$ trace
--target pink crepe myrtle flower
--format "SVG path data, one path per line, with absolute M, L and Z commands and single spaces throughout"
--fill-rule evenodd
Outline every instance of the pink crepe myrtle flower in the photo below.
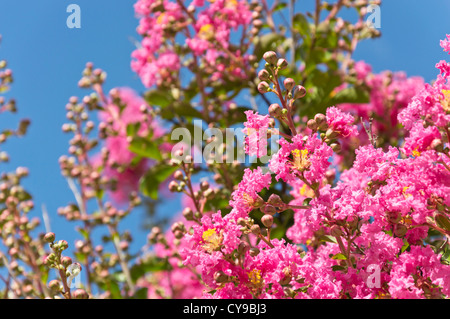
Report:
M 367 76 L 371 74 L 372 73 L 372 69 L 371 65 L 363 61 L 356 61 L 354 65 L 354 69 L 356 73 L 356 76 L 358 80 L 363 80 L 367 78 Z
M 311 184 L 321 182 L 327 169 L 330 165 L 329 159 L 333 154 L 332 148 L 325 143 L 315 135 L 303 137 L 301 134 L 294 136 L 291 143 L 282 138 L 279 142 L 281 147 L 278 152 L 274 154 L 269 163 L 269 169 L 274 173 L 277 180 L 281 179 L 285 181 L 291 181 L 300 178 L 304 178 Z
M 129 150 L 130 143 L 127 134 L 127 125 L 140 123 L 139 129 L 137 135 L 142 137 L 146 137 L 150 135 L 154 138 L 160 137 L 164 132 L 158 122 L 143 111 L 149 108 L 148 104 L 130 88 L 123 87 L 115 89 L 121 105 L 116 105 L 111 99 L 99 114 L 100 120 L 104 123 L 109 123 L 110 127 L 116 134 L 105 137 L 104 145 L 108 152 L 108 156 L 104 173 L 109 177 L 117 180 L 117 189 L 111 192 L 111 197 L 119 203 L 125 202 L 131 192 L 138 191 L 139 180 L 145 173 L 151 165 L 151 160 L 147 159 L 141 159 L 138 163 L 132 164 L 137 155 Z M 167 145 L 161 144 L 161 150 L 167 149 Z M 99 155 L 95 163 L 100 164 Z
M 428 84 L 417 94 L 414 97 L 408 105 L 398 116 L 398 120 L 404 125 L 407 130 L 410 130 L 415 122 L 419 120 L 425 120 L 429 123 L 437 127 L 445 127 L 450 121 L 450 87 L 449 78 L 450 76 L 448 63 L 442 61 L 435 66 L 441 71 L 432 85 Z
M 328 108 L 326 112 L 327 122 L 330 128 L 334 131 L 340 133 L 340 135 L 344 137 L 357 136 L 358 132 L 356 125 L 352 125 L 355 120 L 351 114 L 343 112 L 338 108 L 333 106 Z
M 441 140 L 441 134 L 438 128 L 434 126 L 424 128 L 422 123 L 416 121 L 409 132 L 409 136 L 405 140 L 405 144 L 403 149 L 405 154 L 410 155 L 416 156 L 420 156 L 421 152 L 428 150 L 432 142 L 436 139 Z
M 450 34 L 447 34 L 446 37 L 446 39 L 442 40 L 440 40 L 440 45 L 443 49 L 444 51 L 449 53 L 450 55 Z
M 392 278 L 389 283 L 389 292 L 393 298 L 402 299 L 423 299 L 427 297 L 441 297 L 442 293 L 448 295 L 450 288 L 450 266 L 441 263 L 439 255 L 434 253 L 430 247 L 412 246 L 410 251 L 402 254 L 393 264 L 391 274 Z
M 240 217 L 247 217 L 247 214 L 254 208 L 258 206 L 258 202 L 260 198 L 258 194 L 260 192 L 265 188 L 269 188 L 272 178 L 270 173 L 263 173 L 262 168 L 258 167 L 257 169 L 253 170 L 246 168 L 241 182 L 238 185 L 236 190 L 231 195 L 230 205 L 233 209 L 230 215 L 236 220 Z
M 250 110 L 244 112 L 247 117 L 247 122 L 244 122 L 245 129 L 243 129 L 242 133 L 246 134 L 245 143 L 245 149 L 246 153 L 252 156 L 255 155 L 259 158 L 260 157 L 267 155 L 267 149 L 268 129 L 270 124 L 271 118 L 267 115 L 260 115 L 256 112 Z

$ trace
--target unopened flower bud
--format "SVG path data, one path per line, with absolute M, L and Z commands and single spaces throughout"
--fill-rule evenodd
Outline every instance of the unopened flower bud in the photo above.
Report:
M 253 226 L 252 224 L 251 231 L 254 235 L 258 235 L 261 234 L 261 230 L 259 225 L 258 224 L 254 224 Z
M 314 119 L 319 126 L 321 126 L 322 123 L 326 122 L 326 116 L 324 115 L 325 114 L 319 113 L 315 115 Z
M 270 77 L 270 76 L 269 72 L 265 69 L 262 69 L 258 74 L 258 78 L 262 81 L 269 81 Z
M 208 182 L 206 181 L 202 181 L 200 184 L 200 188 L 203 192 L 204 191 L 208 190 L 210 186 Z
M 182 171 L 181 170 L 177 170 L 174 174 L 174 177 L 175 179 L 180 181 L 184 179 L 184 175 Z
M 273 224 L 274 219 L 272 215 L 267 214 L 265 215 L 261 218 L 261 221 L 265 227 L 270 228 Z
M 251 249 L 250 247 L 249 254 L 250 256 L 255 257 L 260 253 L 260 250 L 258 248 L 254 247 L 252 247 Z
M 238 253 L 242 255 L 246 253 L 250 248 L 250 246 L 247 242 L 243 241 L 241 241 L 238 246 Z
M 277 118 L 281 116 L 282 114 L 282 109 L 280 105 L 276 103 L 269 105 L 269 113 L 271 117 Z
M 289 267 L 285 267 L 282 272 L 283 274 L 283 278 L 278 282 L 282 285 L 286 285 L 290 283 L 292 279 L 292 273 Z
M 55 234 L 52 232 L 48 232 L 50 233 L 46 233 L 44 237 L 44 241 L 48 243 L 52 243 L 55 239 Z
M 176 192 L 178 189 L 178 183 L 174 181 L 172 181 L 170 182 L 168 187 L 171 192 Z
M 296 85 L 293 92 L 293 99 L 298 99 L 303 98 L 306 94 L 306 89 L 302 86 L 300 85 Z
M 257 88 L 260 93 L 263 94 L 269 92 L 270 88 L 269 84 L 267 82 L 263 81 L 259 83 Z
M 187 219 L 185 220 L 192 221 L 194 218 L 194 214 L 191 208 L 187 207 L 183 210 L 182 215 Z
M 263 58 L 265 61 L 271 65 L 275 66 L 277 64 L 278 58 L 276 52 L 272 51 L 269 51 L 264 53 Z
M 395 224 L 399 223 L 402 217 L 401 213 L 397 211 L 390 211 L 386 213 L 386 217 L 389 222 L 393 224 Z
M 331 128 L 330 128 L 326 131 L 325 135 L 327 139 L 332 140 L 338 137 L 339 137 L 340 133 L 335 131 Z
M 263 213 L 268 215 L 272 215 L 272 216 L 277 213 L 277 209 L 273 206 L 269 204 L 267 205 L 265 205 L 262 211 Z
M 407 232 L 407 227 L 405 225 L 401 224 L 396 224 L 394 228 L 394 232 L 395 236 L 396 236 L 401 238 L 405 236 Z
M 286 59 L 282 58 L 281 58 L 277 60 L 277 67 L 281 70 L 285 69 L 288 65 L 288 63 Z
M 330 145 L 330 146 L 334 152 L 338 153 L 339 154 L 341 152 L 342 148 L 340 144 L 336 142 L 331 144 Z
M 66 240 L 60 240 L 59 243 L 59 247 L 62 249 L 60 250 L 64 250 L 68 248 L 68 244 Z
M 286 78 L 283 83 L 285 88 L 287 91 L 291 91 L 295 85 L 295 83 L 294 79 L 290 78 Z
M 342 235 L 342 231 L 338 225 L 333 225 L 330 230 L 330 234 L 335 237 L 338 237 Z
M 88 294 L 85 290 L 81 289 L 78 289 L 74 291 L 73 294 L 72 293 L 74 299 L 89 299 L 89 295 Z
M 225 283 L 229 281 L 230 277 L 222 271 L 217 271 L 214 275 L 214 279 L 216 282 L 217 283 Z
M 56 293 L 61 291 L 61 285 L 59 281 L 57 280 L 51 280 L 48 284 L 48 288 L 54 292 Z
M 437 152 L 443 152 L 444 146 L 441 139 L 434 139 L 431 143 L 430 147 Z
M 310 119 L 307 123 L 307 127 L 313 131 L 317 131 L 318 127 L 318 126 L 317 122 L 313 119 Z
M 62 265 L 67 268 L 68 266 L 72 264 L 72 260 L 71 257 L 67 256 L 66 256 L 62 258 L 61 261 Z
M 276 194 L 271 194 L 268 200 L 267 199 L 267 203 L 276 207 L 279 207 L 283 205 L 284 203 L 280 196 Z

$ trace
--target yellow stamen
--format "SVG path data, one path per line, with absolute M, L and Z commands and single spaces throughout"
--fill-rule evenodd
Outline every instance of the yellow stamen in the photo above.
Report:
M 417 147 L 412 151 L 412 155 L 415 157 L 418 157 L 422 154 L 418 151 L 418 147 Z
M 406 192 L 410 186 L 407 186 L 403 187 L 402 193 L 405 197 L 406 198 L 410 197 L 413 195 L 406 193 Z
M 203 247 L 206 251 L 211 252 L 220 248 L 221 243 L 222 241 L 222 237 L 218 234 L 217 233 L 215 228 L 213 228 L 207 230 L 203 232 L 202 237 L 203 243 Z
M 443 93 L 444 97 L 440 102 L 444 109 L 447 113 L 450 113 L 450 90 L 442 90 L 441 92 Z
M 254 286 L 258 286 L 261 285 L 262 282 L 261 271 L 257 269 L 254 269 L 249 272 L 248 273 L 248 277 L 250 281 Z
M 205 40 L 209 40 L 213 38 L 214 36 L 214 29 L 212 24 L 204 24 L 200 29 L 198 33 L 199 37 Z
M 255 201 L 251 196 L 244 192 L 242 196 L 245 203 L 250 207 L 252 207 L 255 203 Z
M 163 11 L 158 17 L 156 20 L 157 25 L 158 24 L 162 24 L 165 16 L 166 15 Z
M 315 195 L 314 191 L 308 186 L 306 184 L 302 184 L 304 185 L 300 188 L 299 192 L 301 196 L 310 197 L 314 197 Z
M 291 152 L 293 156 L 292 167 L 297 170 L 302 171 L 308 169 L 311 164 L 311 163 L 308 159 L 308 150 L 306 149 L 300 150 L 296 149 Z

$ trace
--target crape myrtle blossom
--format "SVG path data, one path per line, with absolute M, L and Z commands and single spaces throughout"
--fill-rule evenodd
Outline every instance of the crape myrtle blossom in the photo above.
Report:
M 444 51 L 449 53 L 450 55 L 450 34 L 447 34 L 446 37 L 446 39 L 442 40 L 440 40 L 440 44 Z
M 270 159 L 268 167 L 275 178 L 262 173 L 262 168 L 246 169 L 242 180 L 232 193 L 230 202 L 231 212 L 223 216 L 220 212 L 203 218 L 188 236 L 191 246 L 183 251 L 185 265 L 200 266 L 203 280 L 208 288 L 203 294 L 204 298 L 429 298 L 447 296 L 450 285 L 450 265 L 427 244 L 430 228 L 444 236 L 450 236 L 449 218 L 450 210 L 450 172 L 447 145 L 449 120 L 446 116 L 446 87 L 447 65 L 441 62 L 438 67 L 442 72 L 435 83 L 420 91 L 416 86 L 421 80 L 413 81 L 405 86 L 404 94 L 397 99 L 398 120 L 409 131 L 402 146 L 378 147 L 374 142 L 355 148 L 355 157 L 351 166 L 339 173 L 339 180 L 335 182 L 331 164 L 335 150 L 330 146 L 337 137 L 344 139 L 361 134 L 352 115 L 335 107 L 329 107 L 326 112 L 326 133 L 318 134 L 311 124 L 311 132 L 305 131 L 279 139 L 280 149 Z M 285 209 L 292 209 L 294 223 L 286 229 L 285 239 L 270 238 L 270 230 L 274 227 L 272 215 L 283 217 Z M 251 138 L 253 130 L 268 129 L 270 118 L 248 110 L 245 130 Z M 282 199 L 272 194 L 260 194 L 263 189 L 269 190 L 274 182 L 284 182 L 292 197 L 288 204 L 278 205 Z M 251 218 L 256 207 L 264 214 L 261 219 L 265 232 Z M 369 68 L 360 65 L 361 80 L 371 72 Z M 282 210 L 265 209 L 273 203 Z M 250 146 L 258 142 L 249 138 L 245 141 Z M 407 101 L 412 92 L 417 92 L 411 99 Z M 430 106 L 435 108 L 435 112 L 428 111 Z
M 448 80 L 450 75 L 449 70 L 448 63 L 444 61 L 440 61 L 436 66 L 441 71 L 432 85 L 428 84 L 416 95 L 408 106 L 399 114 L 398 118 L 408 131 L 412 128 L 414 122 L 419 120 L 424 121 L 426 126 L 434 126 L 442 128 L 447 128 L 450 121 L 450 84 Z M 441 44 L 445 50 L 447 41 L 444 41 Z
M 208 6 L 204 6 L 204 1 L 193 1 L 187 5 L 177 1 L 165 0 L 161 1 L 155 0 L 139 0 L 134 6 L 136 14 L 141 18 L 137 31 L 143 38 L 138 48 L 132 52 L 131 69 L 137 73 L 146 87 L 165 85 L 175 82 L 182 65 L 178 48 L 172 43 L 178 33 L 185 37 L 185 44 L 195 58 L 200 57 L 204 64 L 204 70 L 212 75 L 211 80 L 217 81 L 226 74 L 241 79 L 246 76 L 244 66 L 249 66 L 249 55 L 237 50 L 233 52 L 229 49 L 232 31 L 237 32 L 239 28 L 250 23 L 252 18 L 252 14 L 246 1 L 235 0 L 231 1 L 219 0 L 210 2 Z
M 306 181 L 310 184 L 321 183 L 326 171 L 330 165 L 329 159 L 333 154 L 331 147 L 325 143 L 315 135 L 309 136 L 303 136 L 299 134 L 292 138 L 292 143 L 284 139 L 279 140 L 280 147 L 279 151 L 273 156 L 269 162 L 269 168 L 275 175 L 276 181 L 281 179 L 287 182 L 293 181 L 299 179 Z
M 139 124 L 138 136 L 146 138 L 150 135 L 152 139 L 157 139 L 163 135 L 164 131 L 156 119 L 153 118 L 148 112 L 150 108 L 148 104 L 130 88 L 123 87 L 111 90 L 110 99 L 99 114 L 101 122 L 100 127 L 106 127 L 114 133 L 107 135 L 104 142 L 104 146 L 107 150 L 108 154 L 105 164 L 104 173 L 108 176 L 117 180 L 117 189 L 111 192 L 111 196 L 118 202 L 125 202 L 131 192 L 138 191 L 139 180 L 145 173 L 151 164 L 152 160 L 144 158 L 139 160 L 137 163 L 132 163 L 138 156 L 129 149 L 130 143 L 127 133 L 127 126 Z M 163 144 L 159 147 L 162 151 L 170 149 L 168 145 Z M 96 158 L 96 166 L 101 163 L 99 154 Z
M 254 112 L 249 110 L 250 111 L 245 111 L 247 118 L 247 122 L 244 122 L 245 129 L 243 129 L 243 133 L 246 134 L 245 143 L 245 152 L 251 156 L 256 155 L 258 158 L 267 155 L 267 145 L 268 147 L 267 139 L 271 136 L 268 136 L 269 131 L 269 127 L 271 124 L 271 118 L 267 115 L 263 116 L 258 114 L 258 112 Z
M 230 213 L 236 221 L 240 217 L 247 217 L 247 215 L 253 208 L 260 207 L 263 203 L 262 198 L 257 194 L 265 188 L 269 189 L 272 179 L 271 173 L 263 173 L 262 168 L 258 167 L 257 169 L 253 170 L 246 168 L 241 182 L 237 185 L 237 189 L 231 195 L 230 205 L 233 209 L 231 213 Z
M 328 126 L 335 132 L 344 137 L 357 136 L 358 132 L 356 125 L 352 125 L 355 120 L 351 114 L 343 112 L 337 107 L 329 107 L 326 112 L 327 122 Z

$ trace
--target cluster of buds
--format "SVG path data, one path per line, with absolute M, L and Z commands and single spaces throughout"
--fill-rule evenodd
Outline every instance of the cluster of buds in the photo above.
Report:
M 9 86 L 13 81 L 12 71 L 10 69 L 6 69 L 7 65 L 7 64 L 6 60 L 0 60 L 0 92 L 3 92 L 9 89 Z
M 270 116 L 286 124 L 295 136 L 297 133 L 292 117 L 294 112 L 295 102 L 304 97 L 307 93 L 305 88 L 301 85 L 296 85 L 295 80 L 291 78 L 286 78 L 283 82 L 284 87 L 283 89 L 279 81 L 279 72 L 287 68 L 288 64 L 287 60 L 283 58 L 278 58 L 277 53 L 273 51 L 269 51 L 264 53 L 263 57 L 266 62 L 265 65 L 265 69 L 263 69 L 258 73 L 258 77 L 261 81 L 258 85 L 258 91 L 262 94 L 269 92 L 274 93 L 280 99 L 281 105 L 277 103 L 274 103 L 269 106 L 269 112 Z M 271 88 L 269 82 L 273 84 Z
M 385 217 L 388 222 L 392 226 L 393 234 L 397 237 L 403 238 L 406 234 L 408 230 L 408 223 L 409 219 L 407 218 L 403 218 L 401 213 L 397 211 L 389 211 L 385 213 Z
M 55 241 L 55 234 L 51 232 L 45 234 L 44 239 L 49 245 L 52 251 L 49 255 L 45 257 L 44 262 L 45 265 L 56 270 L 59 274 L 60 280 L 56 279 L 52 280 L 47 284 L 54 298 L 57 294 L 62 294 L 65 299 L 88 299 L 89 297 L 88 293 L 84 290 L 80 288 L 71 293 L 70 288 L 71 282 L 74 277 L 78 276 L 82 269 L 81 264 L 73 262 L 71 257 L 67 256 L 62 256 L 62 252 L 68 248 L 68 243 L 64 240 Z
M 206 180 L 201 181 L 198 190 L 194 189 L 191 179 L 192 175 L 195 171 L 194 165 L 192 162 L 192 156 L 184 154 L 183 150 L 177 150 L 177 157 L 183 159 L 181 160 L 174 158 L 170 159 L 173 166 L 179 167 L 179 169 L 174 172 L 173 177 L 174 179 L 169 183 L 168 187 L 171 192 L 182 192 L 191 198 L 195 206 L 196 211 L 195 212 L 188 208 L 183 211 L 183 216 L 189 221 L 195 221 L 199 222 L 204 210 L 205 205 L 207 201 L 214 199 L 218 192 L 216 188 L 211 187 L 210 183 Z
M 85 68 L 82 73 L 82 77 L 78 83 L 79 87 L 84 88 L 88 88 L 97 84 L 101 85 L 102 84 L 103 84 L 106 79 L 106 72 L 100 69 L 94 69 L 93 63 L 89 62 L 88 62 L 85 67 Z
M 340 144 L 336 139 L 342 135 L 338 132 L 329 127 L 327 123 L 327 119 L 325 115 L 321 113 L 319 113 L 314 116 L 314 118 L 307 121 L 307 127 L 312 130 L 313 133 L 320 132 L 320 136 L 322 140 L 326 143 L 332 148 L 335 153 L 340 153 L 342 148 Z
M 251 36 L 256 37 L 259 33 L 263 26 L 263 19 L 262 21 L 263 16 L 262 14 L 263 8 L 259 1 L 252 1 L 250 4 L 250 8 L 252 11 L 252 21 Z

